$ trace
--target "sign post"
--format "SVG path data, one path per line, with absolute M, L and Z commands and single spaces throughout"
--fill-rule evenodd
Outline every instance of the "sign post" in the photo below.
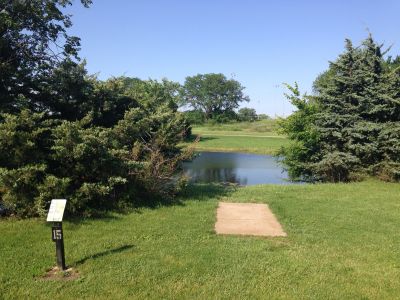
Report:
M 62 221 L 66 203 L 67 199 L 52 199 L 51 203 L 47 218 L 47 222 L 53 222 L 52 231 L 52 239 L 54 243 L 55 241 L 56 247 L 56 258 L 58 267 L 62 270 L 66 270 L 64 244 L 62 225 Z

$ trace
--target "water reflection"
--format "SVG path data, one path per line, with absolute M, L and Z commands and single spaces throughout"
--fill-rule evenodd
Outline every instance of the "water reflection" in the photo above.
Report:
M 277 184 L 291 184 L 286 174 L 273 156 L 263 155 L 236 153 L 201 152 L 192 162 L 187 162 L 183 164 L 184 172 L 190 177 L 193 182 L 201 182 L 205 183 L 216 182 L 223 182 L 236 183 L 242 185 L 250 185 L 270 183 Z
M 234 168 L 202 168 L 190 169 L 190 167 L 186 169 L 186 174 L 190 176 L 194 182 L 204 182 L 208 183 L 213 182 L 226 182 L 237 183 L 241 185 L 247 185 L 247 178 L 242 178 L 238 176 Z

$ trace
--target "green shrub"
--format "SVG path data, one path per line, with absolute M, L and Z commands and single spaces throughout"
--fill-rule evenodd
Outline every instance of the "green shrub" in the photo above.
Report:
M 257 114 L 255 109 L 251 108 L 246 108 L 246 107 L 238 110 L 237 116 L 240 121 L 245 121 L 252 122 L 257 120 L 258 119 Z
M 190 125 L 182 114 L 177 111 L 180 85 L 164 79 L 160 82 L 152 80 L 143 81 L 137 78 L 117 77 L 102 81 L 87 73 L 85 62 L 80 60 L 78 54 L 80 38 L 68 35 L 67 30 L 71 25 L 71 16 L 64 13 L 67 6 L 72 5 L 72 1 L 47 0 L 43 1 L 3 1 L 0 16 L 1 29 L 0 46 L 0 215 L 6 210 L 20 216 L 39 216 L 46 212 L 52 198 L 68 198 L 67 213 L 89 215 L 107 210 L 140 203 L 147 204 L 151 200 L 165 201 L 172 198 L 181 185 L 181 176 L 178 172 L 180 160 L 186 155 L 177 146 L 186 136 L 190 136 Z M 83 6 L 89 6 L 91 0 L 81 0 Z
M 202 111 L 196 110 L 193 110 L 189 111 L 185 111 L 184 114 L 186 118 L 190 124 L 203 124 L 205 121 L 205 115 Z
M 286 95 L 297 110 L 285 120 L 280 121 L 282 131 L 292 140 L 292 145 L 281 151 L 284 156 L 283 161 L 289 170 L 289 174 L 298 179 L 332 181 L 350 181 L 363 173 L 377 176 L 385 180 L 396 181 L 400 180 L 400 73 L 399 69 L 387 67 L 383 56 L 382 45 L 375 44 L 371 36 L 364 41 L 360 47 L 354 47 L 350 41 L 346 40 L 346 48 L 336 61 L 332 62 L 329 69 L 317 78 L 314 84 L 315 95 L 311 96 L 306 95 L 300 96 L 297 85 L 293 87 L 287 86 L 293 95 Z
M 163 88 L 152 82 L 145 93 L 138 100 L 144 106 L 129 109 L 115 125 L 108 128 L 94 125 L 91 114 L 79 121 L 53 120 L 48 115 L 35 113 L 25 110 L 18 114 L 10 115 L 5 114 L 0 125 L 0 190 L 1 202 L 19 216 L 39 216 L 45 214 L 52 198 L 68 198 L 67 214 L 82 215 L 92 215 L 108 210 L 140 205 L 153 205 L 155 201 L 170 201 L 186 182 L 179 172 L 180 162 L 188 158 L 192 153 L 184 151 L 177 146 L 190 131 L 190 127 L 184 116 L 173 107 L 168 98 L 158 98 L 151 94 Z
M 46 165 L 42 164 L 38 164 L 34 165 L 27 165 L 14 169 L 0 168 L 0 184 L 2 187 L 2 201 L 9 210 L 14 214 L 22 216 L 35 216 L 40 214 L 40 210 L 38 208 L 39 204 L 35 201 L 38 194 L 38 187 L 42 184 L 46 174 Z

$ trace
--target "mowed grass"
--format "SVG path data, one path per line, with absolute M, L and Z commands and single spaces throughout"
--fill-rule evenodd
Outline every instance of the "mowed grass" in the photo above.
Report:
M 47 269 L 54 265 L 54 246 L 50 238 L 50 227 L 42 220 L 0 220 L 0 298 L 11 299 L 76 299 L 87 298 L 110 299 L 323 299 L 394 299 L 400 296 L 400 201 L 399 197 L 400 185 L 367 180 L 365 183 L 281 186 L 268 185 L 240 188 L 234 190 L 212 185 L 194 185 L 182 196 L 180 204 L 152 209 L 144 209 L 125 215 L 115 214 L 103 219 L 64 223 L 65 245 L 67 263 L 79 272 L 79 279 L 67 281 L 59 280 L 48 281 L 41 279 Z M 268 203 L 288 234 L 287 238 L 269 238 L 226 236 L 218 236 L 214 233 L 215 213 L 219 201 Z
M 277 125 L 275 120 L 261 120 L 263 121 L 251 122 L 246 122 L 199 126 L 193 128 L 192 132 L 194 136 L 200 136 L 200 140 L 196 147 L 197 152 L 198 151 L 239 152 L 265 154 L 274 154 L 283 146 L 287 145 L 289 142 L 287 138 L 278 134 L 276 130 Z
M 230 152 L 238 152 L 247 153 L 266 154 L 273 155 L 283 146 L 288 144 L 289 142 L 286 138 L 280 137 L 267 137 L 245 136 L 235 136 L 213 135 L 200 135 L 200 139 L 196 147 L 196 151 L 207 151 Z

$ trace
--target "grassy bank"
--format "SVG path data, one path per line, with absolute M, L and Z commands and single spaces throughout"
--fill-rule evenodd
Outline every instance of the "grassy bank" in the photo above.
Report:
M 283 145 L 287 145 L 288 141 L 284 136 L 278 135 L 276 120 L 261 120 L 263 121 L 251 122 L 244 122 L 223 124 L 195 126 L 192 131 L 194 136 L 200 136 L 200 140 L 196 148 L 199 151 L 239 152 L 263 154 L 275 154 Z
M 265 137 L 245 136 L 213 135 L 200 135 L 200 140 L 196 147 L 196 151 L 206 151 L 229 152 L 238 152 L 247 153 L 266 154 L 273 155 L 279 150 L 282 145 L 286 145 L 289 141 L 285 138 L 281 137 Z
M 126 215 L 116 214 L 104 219 L 65 223 L 66 255 L 67 263 L 79 271 L 79 278 L 68 281 L 47 281 L 40 278 L 54 263 L 54 246 L 50 238 L 50 227 L 40 220 L 0 221 L 0 298 L 39 298 L 43 299 L 56 298 L 74 299 L 78 298 L 127 299 L 225 298 L 336 299 L 395 299 L 400 293 L 400 260 L 398 250 L 400 246 L 400 203 L 398 198 L 400 185 L 371 181 L 360 183 L 293 186 L 256 186 L 230 190 L 215 186 L 194 186 L 183 195 L 181 204 L 157 209 L 145 209 Z M 213 229 L 217 204 L 219 200 L 227 201 L 268 203 L 277 216 L 288 234 L 287 238 L 257 238 L 215 235 Z
M 252 122 L 237 122 L 218 124 L 209 124 L 199 125 L 195 126 L 193 130 L 195 134 L 235 134 L 255 136 L 278 136 L 277 129 L 278 127 L 277 122 L 274 118 L 269 120 L 263 120 Z

